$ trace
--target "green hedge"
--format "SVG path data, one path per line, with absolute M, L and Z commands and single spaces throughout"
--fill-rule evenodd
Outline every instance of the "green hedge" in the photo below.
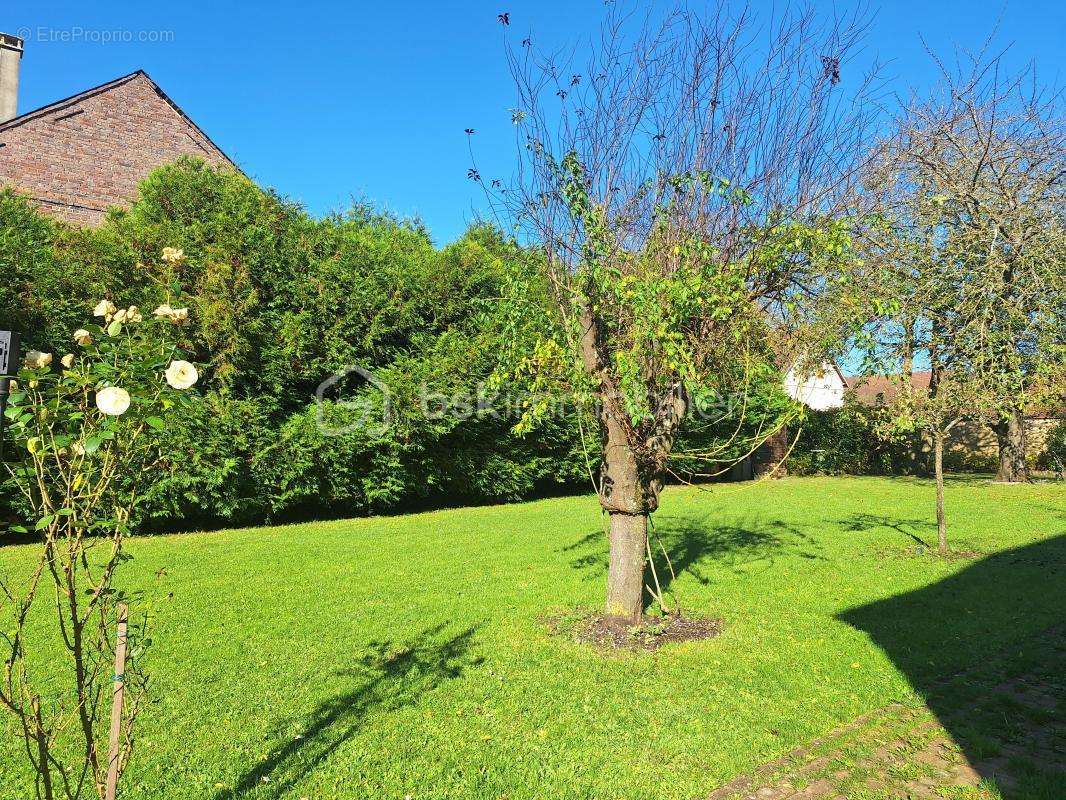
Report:
M 300 515 L 365 514 L 428 504 L 513 500 L 588 478 L 583 457 L 568 420 L 557 421 L 528 438 L 511 432 L 515 421 L 482 414 L 433 421 L 420 412 L 420 386 L 442 394 L 474 395 L 493 371 L 499 349 L 492 317 L 507 263 L 504 242 L 492 228 L 474 226 L 457 243 L 438 249 L 420 224 L 359 207 L 320 220 L 239 175 L 185 159 L 150 175 L 130 210 L 112 212 L 102 227 L 91 231 L 69 228 L 39 216 L 24 200 L 7 191 L 0 195 L 0 327 L 21 329 L 29 346 L 61 355 L 73 349 L 68 333 L 83 323 L 100 297 L 149 309 L 179 293 L 193 320 L 182 344 L 204 366 L 198 408 L 166 422 L 169 462 L 150 490 L 145 526 L 158 529 L 225 523 L 252 523 Z M 392 423 L 386 431 L 359 430 L 339 436 L 324 436 L 317 421 L 316 389 L 322 381 L 355 364 L 389 386 Z M 382 403 L 374 387 L 357 380 L 344 383 L 344 402 Z M 158 256 L 164 247 L 182 247 L 188 260 L 177 268 L 162 264 Z
M 1045 450 L 1042 456 L 1041 462 L 1038 466 L 1054 471 L 1061 476 L 1066 477 L 1066 418 L 1060 422 L 1049 432 Z
M 788 461 L 788 469 L 791 474 L 869 475 L 910 474 L 926 472 L 928 465 L 913 441 L 888 442 L 879 437 L 876 428 L 876 410 L 860 405 L 850 397 L 843 408 L 819 412 L 810 412 L 804 421 L 795 447 Z

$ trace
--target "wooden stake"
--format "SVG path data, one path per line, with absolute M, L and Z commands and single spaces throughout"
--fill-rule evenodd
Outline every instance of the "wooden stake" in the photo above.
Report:
M 109 743 L 108 769 L 105 800 L 116 800 L 119 773 L 124 689 L 124 678 L 127 644 L 128 606 L 121 602 L 118 606 L 118 624 L 117 628 L 113 698 Z

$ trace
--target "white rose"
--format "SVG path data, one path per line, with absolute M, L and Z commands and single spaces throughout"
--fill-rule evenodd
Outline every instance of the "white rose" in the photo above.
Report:
M 197 370 L 191 363 L 181 360 L 174 360 L 169 366 L 165 374 L 168 384 L 172 387 L 179 390 L 184 390 L 190 388 L 197 383 L 199 376 Z
M 114 314 L 112 319 L 116 322 L 123 323 L 127 321 L 127 311 L 123 309 L 124 310 L 117 310 Z
M 75 357 L 73 354 L 66 354 L 61 360 L 61 364 L 65 369 L 69 369 L 72 367 Z
M 41 369 L 51 364 L 53 359 L 52 354 L 34 350 L 26 352 L 24 363 L 27 368 L 34 369 Z
M 95 308 L 93 312 L 94 316 L 108 318 L 115 314 L 118 309 L 110 300 L 102 300 Z
M 177 265 L 185 261 L 185 257 L 183 250 L 170 247 L 164 247 L 162 255 L 162 260 L 173 265 Z
M 143 321 L 143 316 L 137 306 L 130 306 L 126 312 L 126 321 L 130 323 L 138 323 Z
M 153 313 L 157 318 L 166 319 L 176 325 L 180 325 L 187 321 L 189 315 L 188 308 L 175 309 L 170 306 L 168 302 L 157 307 Z
M 120 416 L 126 412 L 130 406 L 131 400 L 130 395 L 125 390 L 118 387 L 108 387 L 96 393 L 96 404 L 99 410 L 106 415 L 113 416 Z
M 80 346 L 88 346 L 92 341 L 90 333 L 84 329 L 80 329 L 74 332 L 73 337 L 74 341 Z

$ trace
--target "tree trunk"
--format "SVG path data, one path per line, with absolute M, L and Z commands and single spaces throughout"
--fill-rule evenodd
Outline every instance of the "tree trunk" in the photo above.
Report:
M 606 605 L 606 614 L 636 625 L 642 621 L 644 604 L 644 574 L 648 544 L 649 516 L 657 510 L 665 461 L 671 450 L 678 426 L 687 409 L 687 396 L 681 383 L 676 384 L 660 398 L 655 407 L 655 425 L 643 441 L 634 428 L 621 401 L 622 396 L 607 372 L 600 339 L 600 327 L 588 306 L 581 308 L 581 352 L 585 369 L 599 384 L 597 393 L 602 451 L 599 497 L 602 509 L 610 516 L 609 565 Z
M 1030 477 L 1026 460 L 1027 442 L 1023 414 L 1019 411 L 1015 410 L 994 426 L 998 441 L 999 453 L 999 463 L 996 481 L 1012 483 L 1029 481 Z
M 938 430 L 934 434 L 934 463 L 936 490 L 936 517 L 938 532 L 939 549 L 942 554 L 946 554 L 948 549 L 945 511 L 944 502 L 944 484 L 943 455 L 944 435 L 942 431 Z
M 643 615 L 644 572 L 646 557 L 649 513 L 654 510 L 654 488 L 641 479 L 641 472 L 635 452 L 626 439 L 626 433 L 616 414 L 607 413 L 604 417 L 605 444 L 600 501 L 610 520 L 609 543 L 610 547 L 606 610 L 607 615 L 624 619 L 631 624 L 639 624 Z
M 756 470 L 756 475 L 760 477 L 769 475 L 775 478 L 782 478 L 787 476 L 787 469 L 784 463 L 789 451 L 790 442 L 790 435 L 787 427 L 782 427 L 779 431 L 767 438 L 759 453 Z
M 637 625 L 643 617 L 644 597 L 644 576 L 648 530 L 648 514 L 610 513 L 610 557 L 607 590 L 606 613 L 610 616 L 621 618 Z

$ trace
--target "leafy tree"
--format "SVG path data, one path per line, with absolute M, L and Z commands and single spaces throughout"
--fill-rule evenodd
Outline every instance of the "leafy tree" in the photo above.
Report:
M 944 438 L 964 419 L 993 423 L 1001 434 L 1001 479 L 1025 478 L 1024 409 L 1045 399 L 1062 374 L 1062 349 L 1053 342 L 1063 326 L 1062 133 L 1048 116 L 1052 109 L 1036 96 L 1020 96 L 1018 81 L 1000 82 L 995 61 L 977 65 L 966 79 L 947 78 L 942 94 L 907 107 L 875 154 L 866 177 L 874 206 L 863 227 L 866 260 L 856 285 L 862 296 L 851 296 L 851 307 L 865 306 L 872 323 L 860 340 L 872 365 L 899 375 L 899 389 L 892 402 L 894 428 L 923 431 L 933 440 L 940 548 L 947 550 L 943 471 Z M 928 386 L 916 386 L 911 378 L 916 363 L 930 365 Z
M 931 99 L 913 102 L 900 117 L 896 130 L 880 152 L 874 181 L 889 217 L 902 226 L 924 225 L 927 233 L 922 241 L 910 241 L 917 259 L 926 258 L 939 274 L 895 288 L 914 326 L 928 320 L 926 310 L 939 303 L 954 316 L 954 334 L 966 338 L 950 343 L 956 352 L 954 369 L 964 370 L 985 401 L 982 407 L 998 435 L 1000 455 L 998 481 L 1028 481 L 1024 419 L 1027 410 L 1054 401 L 1054 388 L 1066 382 L 1061 332 L 1066 326 L 1066 167 L 1066 134 L 1063 130 L 1061 96 L 1042 92 L 1031 71 L 1007 77 L 997 59 L 977 58 L 965 73 L 943 72 L 943 87 Z M 888 271 L 908 282 L 909 276 L 889 265 Z
M 752 388 L 776 373 L 778 353 L 815 354 L 795 344 L 807 321 L 808 301 L 849 256 L 847 225 L 837 218 L 853 170 L 848 160 L 865 126 L 840 84 L 863 25 L 859 19 L 823 24 L 810 13 L 790 14 L 775 24 L 765 48 L 751 44 L 754 22 L 745 12 L 705 18 L 682 9 L 639 27 L 624 12 L 610 11 L 600 35 L 589 45 L 587 65 L 539 54 L 531 40 L 508 52 L 520 103 L 511 113 L 520 141 L 518 178 L 510 187 L 497 180 L 482 182 L 520 241 L 530 246 L 507 293 L 516 307 L 534 310 L 511 319 L 510 373 L 543 392 L 563 388 L 593 420 L 599 434 L 592 450 L 599 501 L 609 520 L 610 559 L 606 608 L 608 615 L 634 622 L 643 615 L 649 515 L 656 510 L 680 433 L 698 412 L 719 407 L 723 397 L 736 397 L 742 410 Z M 541 399 L 525 409 L 527 426 L 551 414 L 552 404 Z M 781 418 L 756 429 L 744 452 L 781 426 Z M 716 447 L 693 456 L 712 462 L 721 452 Z M 483 181 L 476 164 L 469 175 Z

